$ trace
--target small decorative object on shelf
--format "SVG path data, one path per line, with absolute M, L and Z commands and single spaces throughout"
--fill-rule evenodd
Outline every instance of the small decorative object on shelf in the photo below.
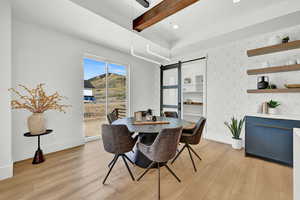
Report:
M 268 89 L 277 89 L 277 86 L 274 84 L 269 84 Z
M 277 107 L 280 106 L 280 103 L 276 101 L 270 100 L 268 103 L 268 114 L 273 114 L 274 115 L 278 114 L 278 112 Z
M 282 43 L 288 43 L 290 39 L 290 37 L 288 35 L 286 38 L 285 36 L 282 40 Z
M 296 65 L 297 64 L 297 60 L 289 60 L 289 62 L 288 60 L 286 64 L 289 65 Z
M 263 102 L 262 105 L 262 114 L 268 114 L 268 102 Z
M 267 76 L 260 76 L 259 78 L 258 76 L 257 85 L 257 89 L 267 89 L 269 85 L 269 77 Z
M 59 103 L 66 97 L 60 96 L 57 91 L 54 94 L 47 96 L 43 88 L 44 84 L 38 84 L 36 88 L 30 89 L 23 85 L 18 85 L 28 94 L 24 95 L 18 91 L 12 88 L 8 90 L 19 97 L 19 99 L 11 101 L 11 105 L 12 109 L 24 109 L 29 111 L 33 113 L 30 117 L 29 115 L 27 122 L 29 131 L 33 135 L 38 135 L 46 132 L 46 121 L 43 115 L 44 112 L 48 110 L 56 110 L 60 112 L 65 112 L 65 108 L 70 107 L 70 105 L 64 105 Z
M 300 58 L 299 58 L 296 60 L 298 65 L 299 63 L 300 65 Z
M 235 149 L 241 149 L 242 147 L 242 139 L 240 137 L 241 132 L 243 127 L 244 121 L 245 123 L 245 118 L 244 118 L 240 120 L 236 119 L 233 116 L 230 123 L 226 122 L 224 123 L 229 129 L 232 135 L 232 148 Z

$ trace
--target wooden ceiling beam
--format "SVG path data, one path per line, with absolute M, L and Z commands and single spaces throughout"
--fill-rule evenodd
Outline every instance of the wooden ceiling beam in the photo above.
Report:
M 139 32 L 140 32 L 145 29 L 174 14 L 183 9 L 193 4 L 200 0 L 165 0 L 160 3 L 143 14 L 137 18 L 133 20 L 133 29 Z

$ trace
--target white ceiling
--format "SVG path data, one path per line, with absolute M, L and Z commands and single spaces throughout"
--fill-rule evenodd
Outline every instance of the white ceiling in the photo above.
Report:
M 13 15 L 17 18 L 52 27 L 53 28 L 71 34 L 124 51 L 128 52 L 133 40 L 138 53 L 147 55 L 145 51 L 146 44 L 150 44 L 152 49 L 166 56 L 171 53 L 174 55 L 179 55 L 183 52 L 194 51 L 202 47 L 208 48 L 220 44 L 238 39 L 242 39 L 257 34 L 261 34 L 294 25 L 299 24 L 297 16 L 300 16 L 300 0 L 242 0 L 237 4 L 233 4 L 232 0 L 202 0 L 175 14 L 145 30 L 140 33 L 132 32 L 132 20 L 148 10 L 133 0 L 29 0 L 13 0 Z M 151 7 L 152 7 L 163 0 L 151 0 Z M 171 23 L 179 24 L 179 29 L 173 30 Z
M 282 8 L 286 8 L 300 0 L 241 0 L 240 3 L 234 4 L 232 0 L 200 0 L 200 1 L 173 15 L 138 34 L 165 47 L 176 49 L 203 40 L 207 40 L 213 36 L 215 37 L 253 25 L 253 21 L 256 24 L 280 16 L 282 13 Z M 148 10 L 140 5 L 134 0 L 71 0 L 74 2 L 130 30 L 132 25 L 132 20 Z M 162 0 L 150 0 L 152 7 Z M 179 25 L 179 29 L 175 30 L 171 27 L 174 23 Z

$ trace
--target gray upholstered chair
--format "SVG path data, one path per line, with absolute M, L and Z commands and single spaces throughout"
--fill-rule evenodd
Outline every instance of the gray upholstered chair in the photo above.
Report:
M 160 132 L 151 146 L 148 146 L 142 143 L 137 143 L 137 147 L 146 157 L 152 161 L 152 162 L 147 168 L 144 172 L 137 180 L 138 181 L 153 167 L 157 168 L 158 172 L 158 199 L 160 199 L 160 168 L 164 166 L 165 166 L 168 171 L 176 178 L 178 182 L 182 182 L 181 181 L 176 175 L 169 167 L 167 164 L 168 161 L 172 159 L 176 155 L 176 151 L 182 131 L 182 127 L 177 127 L 179 128 L 175 128 L 165 129 Z
M 173 164 L 186 147 L 187 149 L 194 168 L 195 172 L 197 172 L 197 169 L 194 162 L 192 154 L 193 153 L 201 160 L 202 160 L 201 158 L 196 152 L 190 145 L 196 145 L 200 143 L 201 137 L 205 126 L 206 120 L 204 117 L 201 117 L 199 121 L 196 123 L 195 128 L 191 131 L 193 132 L 183 132 L 185 131 L 184 129 L 180 139 L 180 143 L 184 143 L 185 144 L 173 160 L 172 163 Z
M 118 113 L 116 109 L 115 108 L 112 112 L 107 115 L 107 119 L 109 123 L 110 124 L 111 124 L 118 119 Z
M 165 111 L 164 114 L 165 117 L 176 118 L 178 118 L 178 113 L 174 111 Z
M 126 125 L 108 125 L 104 124 L 103 126 L 102 124 L 102 139 L 104 147 L 106 151 L 115 155 L 114 158 L 109 166 L 110 166 L 110 168 L 104 180 L 103 179 L 103 183 L 104 185 L 106 181 L 113 168 L 117 161 L 120 157 L 122 158 L 127 169 L 133 181 L 134 180 L 135 180 L 133 175 L 126 161 L 126 158 L 129 162 L 133 162 L 127 157 L 125 153 L 132 151 L 133 147 L 134 147 L 137 140 L 137 137 L 132 139 L 131 134 Z

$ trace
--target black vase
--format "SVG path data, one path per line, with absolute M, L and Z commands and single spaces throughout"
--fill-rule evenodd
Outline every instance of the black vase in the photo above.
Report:
M 260 89 L 267 89 L 269 85 L 269 78 L 266 76 L 260 76 L 262 77 L 258 77 L 257 88 Z

